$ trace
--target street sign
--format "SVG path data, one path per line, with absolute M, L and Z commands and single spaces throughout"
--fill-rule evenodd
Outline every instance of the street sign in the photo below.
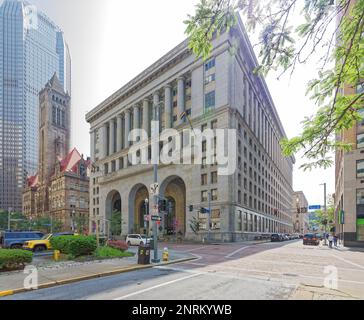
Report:
M 151 219 L 153 221 L 162 221 L 162 218 L 159 216 L 152 216 Z
M 309 210 L 320 210 L 321 209 L 321 205 L 312 205 L 314 206 L 309 206 Z
M 154 183 L 150 185 L 150 192 L 152 196 L 158 196 L 159 194 L 159 185 L 158 183 Z
M 339 212 L 339 216 L 340 224 L 343 225 L 345 224 L 345 212 L 346 211 L 342 210 Z

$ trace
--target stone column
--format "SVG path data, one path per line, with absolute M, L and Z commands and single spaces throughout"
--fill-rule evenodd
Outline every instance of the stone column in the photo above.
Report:
M 107 124 L 104 124 L 101 128 L 100 136 L 101 152 L 100 158 L 103 159 L 107 157 L 107 149 L 108 145 L 107 132 Z
M 149 136 L 150 127 L 149 110 L 150 104 L 148 99 L 144 99 L 143 102 L 143 129 L 148 135 Z
M 179 77 L 178 80 L 178 99 L 177 106 L 178 110 L 177 119 L 177 123 L 181 124 L 184 122 L 180 118 L 182 114 L 185 110 L 185 81 L 184 77 Z
M 95 161 L 95 148 L 96 138 L 96 134 L 95 130 L 94 130 L 90 132 L 90 136 L 91 150 L 91 160 L 93 164 Z
M 124 143 L 124 147 L 125 149 L 129 148 L 130 144 L 129 145 L 128 137 L 130 130 L 130 119 L 131 115 L 130 114 L 130 110 L 126 110 L 125 113 L 125 126 L 124 128 L 125 132 L 124 136 L 125 140 Z
M 137 106 L 134 106 L 133 111 L 133 129 L 140 129 L 140 120 L 139 122 L 140 117 L 140 113 L 139 106 L 135 105 Z M 137 137 L 133 137 L 134 140 Z
M 173 110 L 172 101 L 172 87 L 169 85 L 168 84 L 165 88 L 165 128 L 167 129 L 172 128 L 172 114 Z
M 115 147 L 115 123 L 113 118 L 109 123 L 109 137 L 110 135 L 109 144 L 109 155 L 110 155 L 114 154 L 115 150 L 114 145 Z
M 119 115 L 117 117 L 117 148 L 116 152 L 120 152 L 122 149 L 122 117 L 123 116 Z
M 155 111 L 154 109 L 155 107 L 160 108 L 159 102 L 160 104 L 160 99 L 159 92 L 155 92 L 153 96 L 153 104 L 152 115 L 153 113 L 152 118 L 152 120 L 157 120 L 155 119 L 154 118 L 154 111 Z M 160 120 L 159 118 L 158 120 Z

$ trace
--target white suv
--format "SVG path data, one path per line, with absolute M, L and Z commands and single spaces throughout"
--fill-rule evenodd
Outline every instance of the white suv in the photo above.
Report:
M 126 241 L 129 246 L 136 246 L 150 244 L 152 239 L 147 237 L 146 235 L 135 234 L 131 234 L 126 237 Z

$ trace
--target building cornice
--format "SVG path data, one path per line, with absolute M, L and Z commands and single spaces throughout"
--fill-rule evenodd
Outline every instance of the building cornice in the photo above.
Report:
M 188 48 L 188 38 L 176 47 L 128 83 L 105 100 L 90 112 L 86 116 L 86 121 L 91 122 L 101 114 L 119 103 L 156 78 L 162 73 L 167 70 L 173 65 L 175 65 L 180 61 L 191 54 Z

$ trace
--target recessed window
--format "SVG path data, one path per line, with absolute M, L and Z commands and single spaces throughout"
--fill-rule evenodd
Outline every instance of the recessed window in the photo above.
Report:
M 205 77 L 205 85 L 207 85 L 215 81 L 215 78 L 216 80 L 215 74 L 212 74 Z
M 216 107 L 215 106 L 215 91 L 211 91 L 213 92 L 210 92 L 206 94 L 205 95 L 205 108 L 207 109 Z
M 358 135 L 357 136 L 357 147 L 358 149 L 363 148 L 364 148 L 364 134 L 360 134 Z
M 218 176 L 217 172 L 212 172 L 211 175 L 211 184 L 216 184 L 218 181 Z
M 213 189 L 212 191 L 211 189 L 211 200 L 213 201 L 217 201 L 218 199 L 218 191 L 217 189 Z
M 357 162 L 357 178 L 364 178 L 364 160 L 360 160 L 358 161 Z
M 206 191 L 202 191 L 201 194 L 201 201 L 204 202 L 208 201 L 208 192 Z
M 209 61 L 205 63 L 205 71 L 207 71 L 215 67 L 215 59 L 213 59 L 209 60 Z
M 207 185 L 207 174 L 203 174 L 202 176 L 201 174 L 201 185 Z

